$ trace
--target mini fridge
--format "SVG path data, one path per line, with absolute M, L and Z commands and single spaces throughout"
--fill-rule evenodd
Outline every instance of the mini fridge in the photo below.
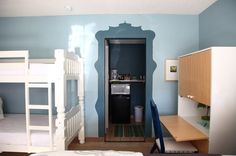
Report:
M 130 108 L 131 110 L 130 101 L 130 85 L 128 84 L 111 84 L 111 92 L 110 99 L 111 115 L 112 123 L 119 124 L 130 123 Z

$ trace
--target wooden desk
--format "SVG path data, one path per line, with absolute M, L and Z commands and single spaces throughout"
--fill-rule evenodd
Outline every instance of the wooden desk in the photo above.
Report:
M 196 128 L 194 127 L 182 118 L 181 117 L 176 115 L 177 116 L 161 116 L 160 119 L 165 128 L 169 131 L 173 138 L 177 141 L 186 141 L 203 140 L 207 140 L 208 138 L 208 136 L 207 136 Z

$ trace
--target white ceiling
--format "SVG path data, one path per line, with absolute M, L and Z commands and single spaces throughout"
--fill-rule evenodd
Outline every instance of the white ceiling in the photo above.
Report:
M 30 16 L 43 16 L 66 15 L 70 15 L 93 14 L 184 14 L 197 15 L 199 14 L 215 2 L 217 0 L 0 0 L 0 17 Z

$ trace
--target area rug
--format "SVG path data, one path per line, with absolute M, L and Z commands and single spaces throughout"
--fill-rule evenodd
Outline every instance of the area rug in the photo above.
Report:
M 115 125 L 114 134 L 115 137 L 143 137 L 144 135 L 144 126 L 142 125 L 133 125 L 121 124 L 117 124 L 119 125 Z

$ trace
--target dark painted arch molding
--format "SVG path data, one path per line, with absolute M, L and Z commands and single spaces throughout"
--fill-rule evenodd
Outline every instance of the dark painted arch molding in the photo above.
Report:
M 105 39 L 108 38 L 142 38 L 146 39 L 146 91 L 145 114 L 145 135 L 146 137 L 150 137 L 152 133 L 152 127 L 151 120 L 152 122 L 149 103 L 152 98 L 153 74 L 154 71 L 156 67 L 156 63 L 153 60 L 153 40 L 155 36 L 154 32 L 150 30 L 143 30 L 142 31 L 141 26 L 137 27 L 134 27 L 127 23 L 122 23 L 117 27 L 109 27 L 109 30 L 103 31 L 98 31 L 96 34 L 96 38 L 98 41 L 98 59 L 96 63 L 95 64 L 96 69 L 98 73 L 98 98 L 95 106 L 98 114 L 98 133 L 99 137 L 103 137 L 105 132 L 105 78 L 104 73 L 105 75 L 104 67 L 105 61 L 104 63 L 105 57 L 104 51 L 105 47 L 104 48 Z

